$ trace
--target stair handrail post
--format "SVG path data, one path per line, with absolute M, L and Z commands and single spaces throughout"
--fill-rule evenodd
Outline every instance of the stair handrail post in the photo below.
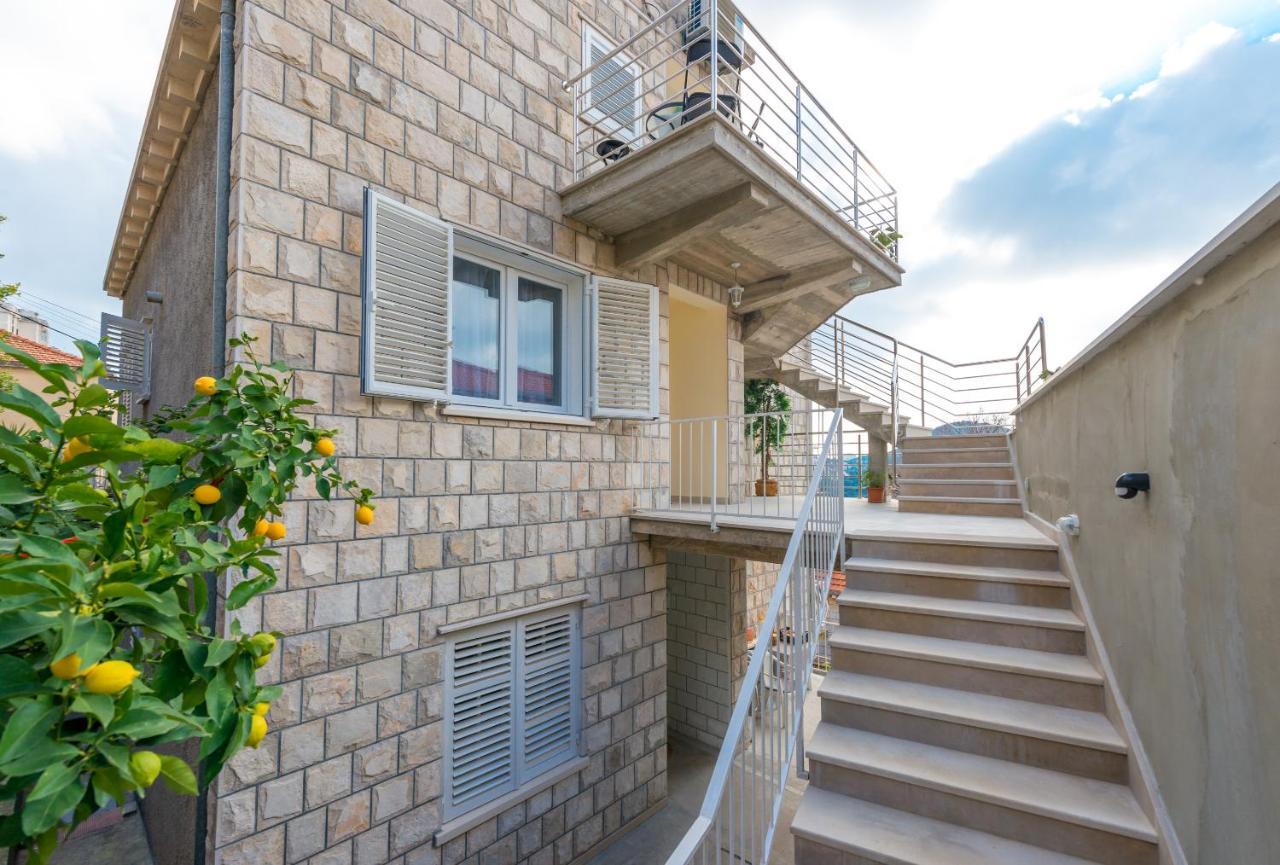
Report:
M 1045 326 L 1044 317 L 1039 317 L 1037 324 L 1040 347 L 1042 376 L 1047 376 L 1048 371 L 1045 332 Z
M 719 73 L 720 59 L 718 43 L 719 15 L 718 0 L 709 0 L 710 26 L 710 62 L 711 66 L 710 97 L 710 104 L 712 116 L 719 115 L 719 103 L 718 99 L 719 89 Z
M 899 412 L 899 346 L 898 341 L 895 337 L 892 342 L 893 349 L 891 385 L 891 426 L 890 443 L 893 448 L 891 482 L 886 486 L 892 490 L 896 490 L 898 471 L 898 454 L 899 426 L 898 422 Z
M 710 530 L 714 533 L 718 531 L 718 419 L 711 419 L 711 474 L 710 505 Z

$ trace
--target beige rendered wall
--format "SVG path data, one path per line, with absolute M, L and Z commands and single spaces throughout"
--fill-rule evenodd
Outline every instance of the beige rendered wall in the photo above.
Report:
M 1280 226 L 1273 226 L 1109 347 L 1057 380 L 1019 414 L 1015 443 L 1031 510 L 1046 521 L 1078 513 L 1082 532 L 1071 544 L 1084 591 L 1188 863 L 1272 863 L 1280 850 L 1280 752 L 1274 746 L 1280 736 L 1280 544 L 1280 321 Z M 1153 491 L 1128 502 L 1115 498 L 1112 482 L 1123 471 L 1149 471 Z
M 670 385 L 670 415 L 672 419 L 723 417 L 729 414 L 728 318 L 724 305 L 673 286 L 669 301 Z M 713 431 L 717 440 L 717 496 L 725 498 L 728 484 L 726 430 L 724 426 L 699 423 L 693 426 L 673 427 L 677 436 L 682 429 L 694 438 L 673 442 L 673 495 L 705 494 L 711 487 L 711 463 L 709 452 Z
M 0 370 L 12 377 L 15 383 L 40 395 L 48 383 L 32 370 L 17 364 L 0 363 Z M 24 431 L 32 428 L 36 425 L 28 418 L 15 412 L 0 410 L 0 424 L 15 430 Z M 65 407 L 58 409 L 59 414 L 65 418 L 70 409 Z M 46 400 L 53 399 L 45 395 Z

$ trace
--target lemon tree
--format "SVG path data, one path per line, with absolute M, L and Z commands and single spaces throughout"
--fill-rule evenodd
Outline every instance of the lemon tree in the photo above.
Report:
M 97 381 L 106 373 L 96 345 L 81 342 L 82 365 L 43 364 L 4 343 L 0 348 L 47 382 L 42 395 L 18 386 L 0 394 L 0 407 L 31 419 L 35 428 L 22 433 L 0 427 L 0 815 L 0 847 L 27 851 L 28 862 L 44 863 L 64 833 L 100 808 L 144 792 L 159 779 L 183 794 L 210 783 L 236 751 L 259 744 L 268 732 L 268 708 L 281 689 L 257 684 L 255 672 L 275 650 L 276 634 L 211 628 L 208 581 L 225 579 L 224 608 L 235 611 L 275 584 L 273 541 L 284 538 L 283 503 L 302 482 L 321 497 L 348 496 L 362 525 L 373 520 L 371 492 L 340 476 L 332 431 L 317 429 L 298 411 L 310 403 L 293 397 L 288 370 L 257 361 L 249 338 L 236 339 L 249 358 L 223 378 L 200 377 L 189 404 L 162 412 L 145 426 L 116 424 L 113 395 Z M 199 738 L 199 767 L 154 750 L 156 746 Z

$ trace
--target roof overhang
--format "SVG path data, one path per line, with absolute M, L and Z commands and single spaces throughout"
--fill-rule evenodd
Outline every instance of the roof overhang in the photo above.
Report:
M 206 91 L 214 77 L 218 49 L 220 4 L 215 0 L 178 0 L 175 6 L 153 91 L 104 277 L 104 290 L 112 296 L 121 297 L 127 288 L 200 108 Z

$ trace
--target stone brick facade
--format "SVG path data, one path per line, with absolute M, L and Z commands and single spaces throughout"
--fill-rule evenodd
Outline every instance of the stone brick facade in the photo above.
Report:
M 666 794 L 666 562 L 629 533 L 627 514 L 652 502 L 667 469 L 667 448 L 652 424 L 614 420 L 566 424 L 457 417 L 435 405 L 361 395 L 358 373 L 362 192 L 369 185 L 426 212 L 601 272 L 656 283 L 662 290 L 661 406 L 668 406 L 666 294 L 673 284 L 725 302 L 722 287 L 674 266 L 649 266 L 639 273 L 613 273 L 611 245 L 561 218 L 557 190 L 568 180 L 570 114 L 559 82 L 579 68 L 581 19 L 618 39 L 641 23 L 621 0 L 244 0 L 238 6 L 228 331 L 257 335 L 273 357 L 296 370 L 296 391 L 315 402 L 316 423 L 336 428 L 341 470 L 378 492 L 375 525 L 356 526 L 349 503 L 327 503 L 306 492 L 287 505 L 280 584 L 236 615 L 244 625 L 285 634 L 262 679 L 283 685 L 262 747 L 239 754 L 217 784 L 210 831 L 211 860 L 222 865 L 421 865 L 573 862 L 662 801 Z M 442 782 L 442 625 L 583 593 L 583 734 L 588 766 L 437 848 Z M 730 410 L 741 410 L 742 353 L 737 320 L 730 318 Z

